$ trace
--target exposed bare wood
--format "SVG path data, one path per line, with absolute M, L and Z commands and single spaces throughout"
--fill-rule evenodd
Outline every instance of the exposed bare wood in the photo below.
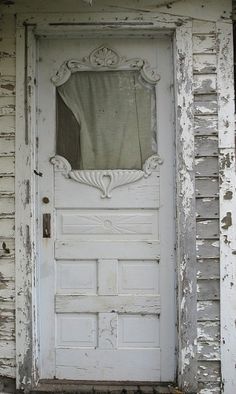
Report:
M 195 139 L 195 155 L 198 156 L 218 156 L 218 138 L 214 136 L 196 136 Z
M 220 381 L 220 362 L 218 361 L 213 362 L 209 361 L 199 361 L 198 366 L 198 378 L 199 382 L 215 382 Z
M 218 321 L 220 318 L 220 305 L 219 301 L 198 301 L 197 305 L 198 321 Z
M 216 75 L 212 74 L 206 74 L 196 75 L 195 73 L 193 81 L 193 85 L 194 93 L 197 94 L 206 94 L 215 93 L 216 91 Z
M 198 35 L 196 33 L 193 37 L 193 52 L 194 54 L 205 53 L 215 53 L 216 51 L 216 37 L 214 34 L 210 35 Z
M 199 157 L 201 158 L 196 158 L 195 162 L 195 166 L 196 176 L 199 177 L 214 177 L 218 176 L 218 158 L 216 157 Z
M 219 220 L 217 219 L 208 219 L 204 218 L 202 219 L 198 219 L 197 222 L 197 238 L 200 239 L 219 239 Z
M 198 360 L 199 364 L 202 360 L 211 361 L 216 361 L 214 360 L 220 361 L 220 342 L 218 341 L 212 342 L 214 341 L 198 341 Z
M 218 198 L 212 198 L 206 197 L 208 198 L 197 198 L 196 201 L 196 214 L 197 218 L 214 219 L 219 217 L 219 202 Z
M 197 288 L 198 290 L 198 300 L 204 301 L 213 300 L 219 300 L 220 296 L 220 284 L 218 279 L 208 279 L 206 280 L 198 280 Z
M 219 256 L 219 241 L 217 240 L 210 240 L 199 239 L 196 243 L 197 252 L 197 256 L 199 259 L 206 258 L 218 258 Z
M 198 340 L 204 342 L 212 342 L 210 341 L 216 342 L 220 340 L 220 322 L 216 321 L 212 321 L 206 322 L 208 321 L 204 321 L 202 322 L 198 322 Z
M 196 135 L 204 135 L 202 136 L 211 135 L 218 135 L 218 119 L 216 115 L 210 115 L 208 116 L 195 116 L 194 122 L 195 134 Z
M 215 74 L 217 65 L 216 64 L 216 55 L 214 54 L 195 54 L 193 58 L 194 60 L 193 66 L 193 70 L 194 74 Z
M 14 155 L 15 150 L 15 146 L 14 135 L 11 135 L 7 136 L 0 136 L 0 156 L 10 156 Z
M 221 387 L 220 383 L 208 382 L 200 382 L 198 385 L 198 394 L 205 394 L 209 393 L 214 394 L 220 394 L 221 392 Z
M 14 115 L 10 116 L 9 115 L 7 116 L 1 116 L 0 119 L 0 135 L 5 135 L 14 134 L 15 132 L 15 119 Z
M 204 177 L 206 178 L 196 178 L 196 196 L 199 197 L 218 197 L 219 193 L 219 185 L 218 178 L 208 177 Z
M 198 259 L 197 262 L 197 275 L 198 279 L 215 279 L 220 277 L 220 266 L 219 259 L 213 259 Z
M 194 101 L 195 116 L 196 115 L 204 115 L 202 116 L 217 114 L 217 97 L 213 94 L 211 95 L 196 95 Z

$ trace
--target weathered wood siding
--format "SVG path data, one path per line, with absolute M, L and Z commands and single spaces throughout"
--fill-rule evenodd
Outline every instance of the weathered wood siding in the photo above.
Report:
M 216 57 L 217 53 L 215 24 L 210 22 L 204 22 L 194 21 L 193 37 L 194 67 L 193 73 L 195 105 L 195 145 L 196 167 L 196 203 L 197 237 L 196 247 L 197 251 L 198 303 L 197 307 L 198 313 L 198 376 L 200 393 L 220 393 L 220 309 L 219 304 L 220 292 L 219 237 L 219 191 L 218 168 L 218 128 L 217 105 L 217 81 Z
M 217 40 L 214 20 L 222 16 L 229 17 L 229 13 L 221 10 L 220 2 L 214 2 L 206 1 L 206 7 L 197 9 L 196 14 L 198 18 L 211 19 L 212 23 L 195 20 L 193 26 L 193 47 L 194 57 L 193 78 L 195 122 L 196 180 L 196 209 L 197 233 L 196 248 L 197 252 L 198 302 L 196 309 L 198 316 L 198 376 L 199 394 L 220 393 L 220 348 L 219 344 L 220 328 L 220 316 L 219 299 L 220 295 L 219 272 L 219 213 L 218 192 L 219 188 L 218 173 L 218 119 L 217 96 Z M 7 377 L 15 377 L 15 365 L 14 292 L 14 278 L 15 274 L 14 261 L 14 153 L 15 111 L 15 24 L 14 13 L 17 9 L 7 10 L 0 20 L 0 170 L 0 296 L 0 375 Z M 63 1 L 56 2 L 37 2 L 34 6 L 28 1 L 23 1 L 22 12 L 51 12 L 55 10 L 61 12 L 68 10 L 67 5 L 63 5 Z M 167 7 L 161 7 L 159 11 L 174 13 L 179 15 L 194 14 L 194 6 L 190 4 L 189 9 L 178 2 Z M 119 3 L 120 9 L 115 5 L 108 7 L 106 1 L 102 11 L 107 8 L 112 12 L 116 11 L 129 12 L 124 1 L 123 7 Z M 146 12 L 155 10 L 155 2 L 151 0 L 150 5 L 143 6 Z M 136 6 L 133 1 L 132 11 L 141 6 L 142 1 Z M 81 3 L 87 13 L 90 8 L 85 3 Z M 68 11 L 73 12 L 76 5 Z M 97 11 L 97 4 L 92 11 Z M 215 4 L 214 10 L 210 8 Z
M 14 286 L 15 268 L 14 259 L 14 213 L 15 209 L 14 194 L 14 154 L 15 148 L 14 144 L 15 134 L 15 19 L 14 15 L 3 15 L 0 20 L 0 123 L 0 375 L 11 377 L 15 376 L 15 297 Z

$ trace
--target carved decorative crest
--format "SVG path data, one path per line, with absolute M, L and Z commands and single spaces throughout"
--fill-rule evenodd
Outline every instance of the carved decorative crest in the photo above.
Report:
M 68 60 L 63 63 L 57 72 L 52 78 L 52 82 L 57 86 L 59 86 L 63 84 L 70 78 L 71 74 L 80 71 L 89 71 L 93 70 L 97 71 L 116 70 L 138 70 L 145 81 L 153 85 L 157 83 L 160 79 L 160 77 L 156 70 L 151 67 L 147 60 L 140 58 L 135 58 L 129 59 L 122 57 L 114 50 L 105 46 L 101 46 L 93 51 L 88 55 L 90 56 L 85 57 L 80 60 Z
M 143 178 L 146 178 L 151 175 L 152 171 L 155 171 L 162 162 L 162 161 L 158 155 L 154 155 L 147 159 L 143 167 L 143 170 L 78 170 L 72 170 L 70 163 L 62 156 L 58 155 L 50 159 L 51 163 L 54 165 L 56 170 L 60 172 L 66 177 L 83 184 L 95 187 L 101 191 L 101 198 L 111 198 L 112 194 L 112 191 L 120 186 L 132 183 L 137 181 Z

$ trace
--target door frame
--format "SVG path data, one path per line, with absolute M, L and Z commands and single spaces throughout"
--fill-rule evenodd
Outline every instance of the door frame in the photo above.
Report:
M 173 33 L 173 48 L 175 96 L 176 159 L 176 216 L 176 231 L 177 241 L 176 248 L 177 318 L 178 384 L 185 392 L 197 392 L 197 325 L 196 308 L 197 304 L 196 245 L 194 148 L 192 68 L 192 23 L 189 19 L 162 15 L 158 13 L 130 13 L 127 21 L 127 13 L 112 14 L 104 13 L 76 14 L 21 14 L 17 16 L 17 36 L 16 111 L 16 300 L 16 376 L 18 389 L 29 390 L 35 387 L 39 380 L 38 366 L 39 360 L 39 341 L 37 293 L 38 289 L 38 280 L 37 263 L 38 259 L 37 242 L 37 177 L 41 175 L 37 167 L 36 158 L 37 137 L 36 132 L 36 115 L 37 111 L 36 94 L 37 89 L 36 70 L 37 36 L 62 36 L 74 37 L 82 32 L 87 38 L 96 32 L 110 31 L 108 35 L 123 32 L 127 34 L 152 31 Z

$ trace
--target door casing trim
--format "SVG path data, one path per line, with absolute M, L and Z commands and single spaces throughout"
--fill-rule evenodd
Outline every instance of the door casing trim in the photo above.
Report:
M 197 392 L 197 361 L 196 357 L 197 327 L 196 308 L 197 304 L 196 285 L 196 250 L 194 162 L 193 94 L 192 87 L 192 22 L 187 18 L 168 16 L 153 12 L 148 15 L 144 13 L 129 13 L 129 22 L 126 21 L 127 14 L 122 14 L 96 13 L 72 15 L 68 14 L 22 14 L 17 16 L 17 35 L 16 116 L 16 277 L 16 373 L 18 389 L 29 390 L 36 387 L 39 379 L 38 369 L 39 357 L 39 339 L 37 293 L 38 285 L 37 262 L 37 203 L 37 178 L 40 174 L 37 168 L 36 157 L 36 115 L 37 111 L 36 104 L 36 44 L 38 36 L 58 36 L 63 33 L 65 37 L 95 34 L 104 34 L 112 28 L 113 34 L 145 34 L 159 32 L 166 34 L 174 33 L 173 45 L 174 49 L 176 132 L 176 156 L 177 236 L 177 281 L 178 293 L 177 297 L 178 313 L 178 384 L 185 392 Z

